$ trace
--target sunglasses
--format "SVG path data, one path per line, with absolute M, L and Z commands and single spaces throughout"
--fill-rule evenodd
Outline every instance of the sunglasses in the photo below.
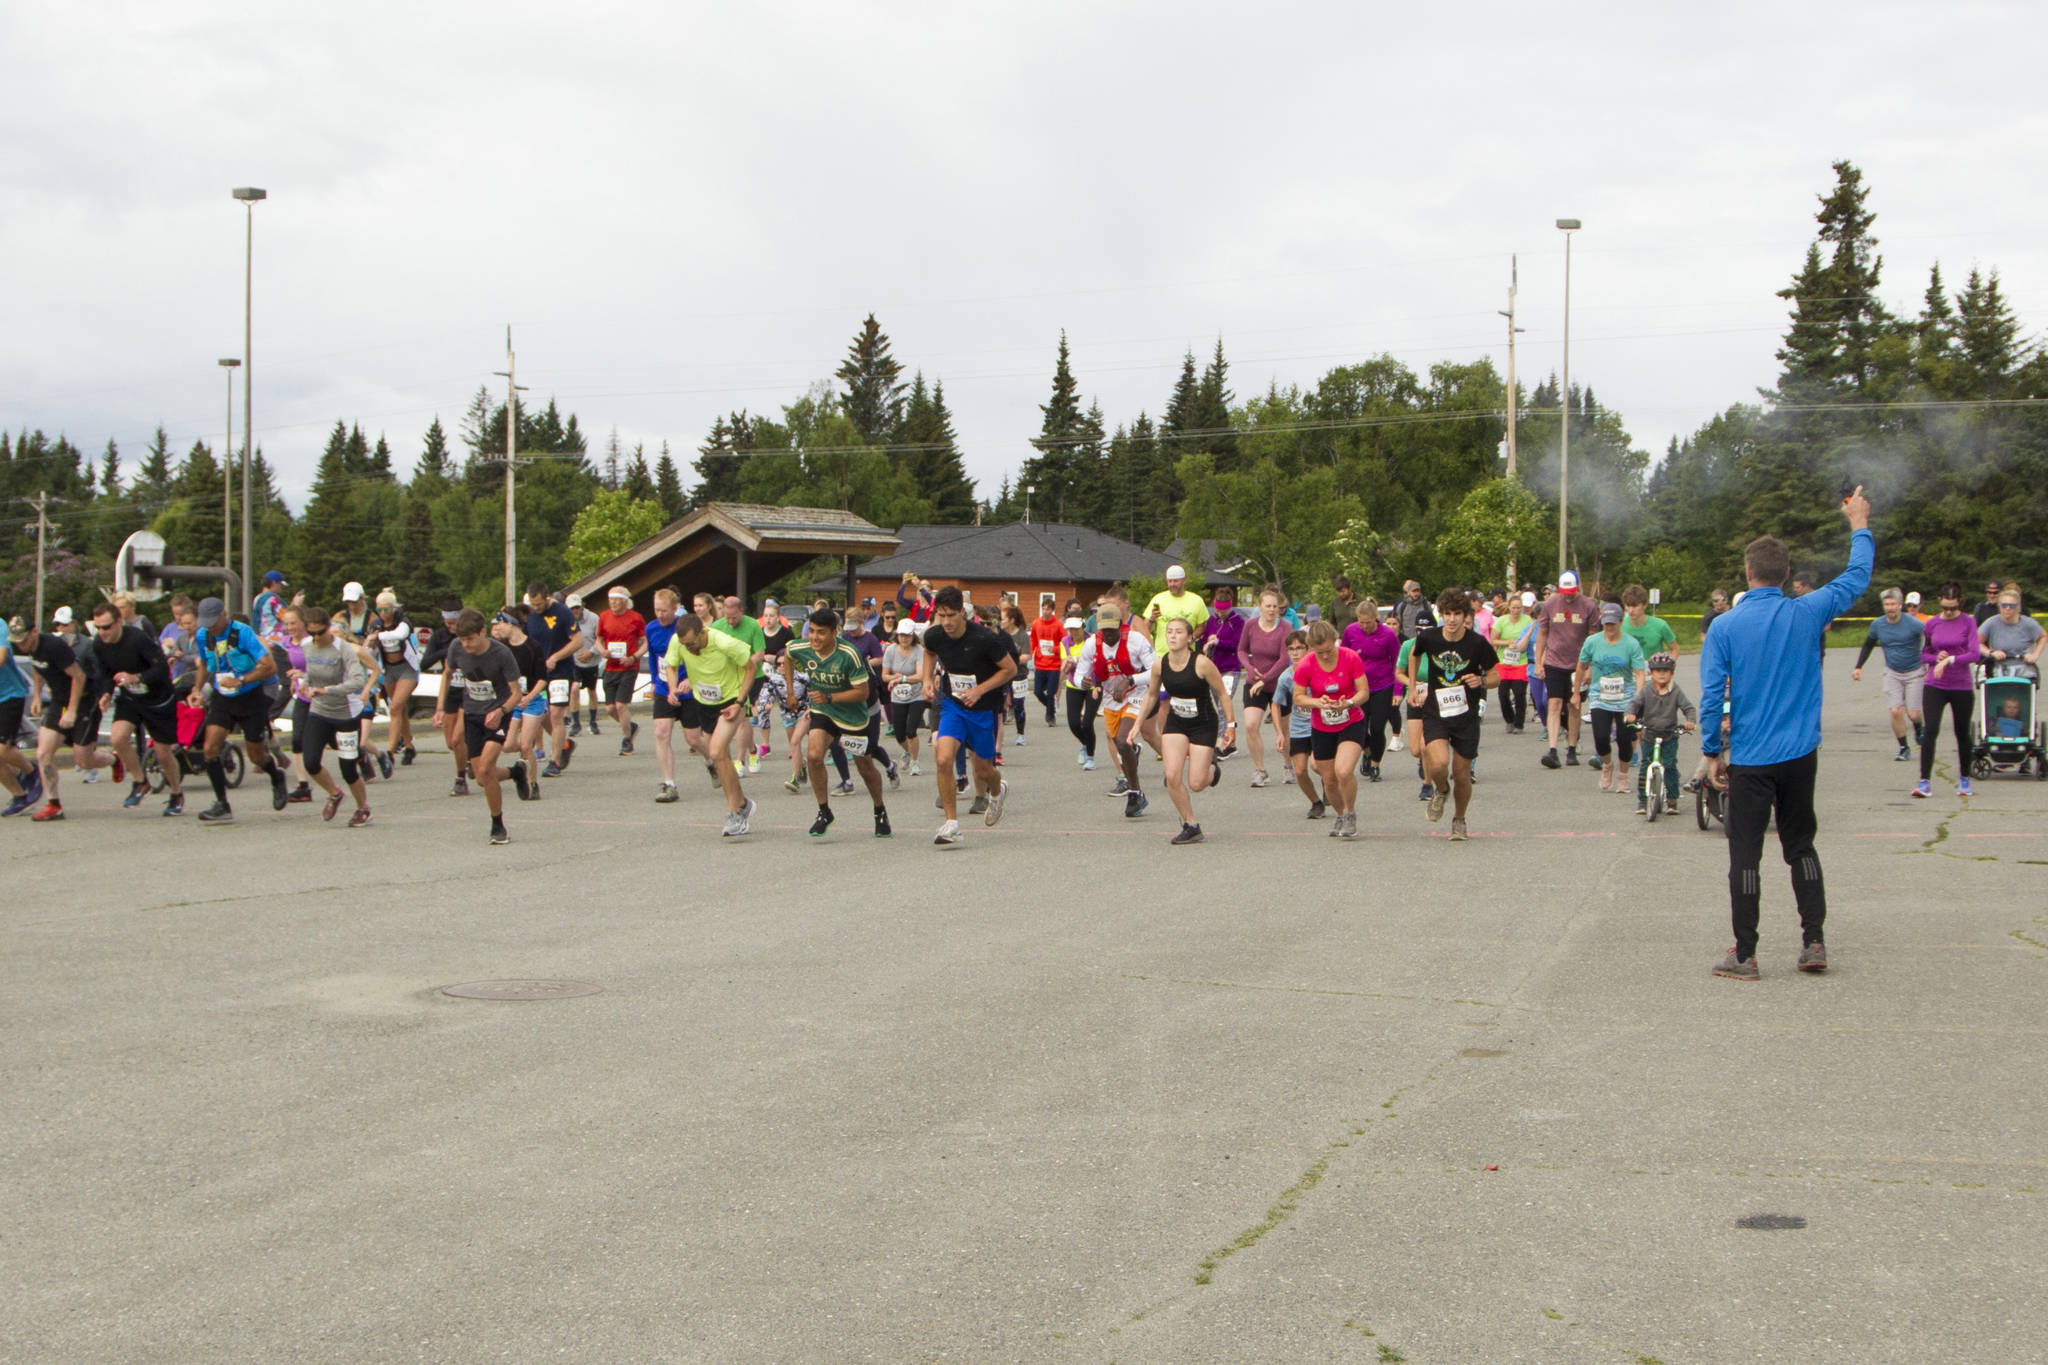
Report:
M 1939 609 L 1943 614 L 1952 613 L 1959 613 L 1961 609 L 1960 604 L 1946 603 L 1942 603 Z
M 2020 604 L 2017 602 L 2001 602 L 1998 604 L 2001 611 L 2016 611 L 2020 609 Z

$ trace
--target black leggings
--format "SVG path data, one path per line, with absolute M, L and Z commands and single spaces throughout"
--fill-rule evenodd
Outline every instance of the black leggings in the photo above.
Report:
M 1092 760 L 1096 753 L 1095 722 L 1100 700 L 1089 688 L 1063 688 L 1066 696 L 1066 715 L 1068 727 Z
M 1973 691 L 1929 687 L 1924 688 L 1923 731 L 1920 755 L 1920 776 L 1923 781 L 1930 779 L 1940 730 L 1940 717 L 1944 707 L 1950 711 L 1957 750 L 1958 778 L 1967 776 L 1969 755 L 1971 750 L 1970 731 L 1975 699 Z
M 308 776 L 317 776 L 322 770 L 322 754 L 330 748 L 338 748 L 337 739 L 340 734 L 356 732 L 359 721 L 337 721 L 310 712 L 305 718 L 303 744 L 299 747 L 303 765 Z M 343 783 L 353 786 L 361 779 L 358 759 L 337 756 Z
M 1397 700 L 1400 694 L 1398 688 L 1388 688 L 1368 694 L 1364 708 L 1367 738 L 1367 761 L 1376 767 L 1384 758 L 1389 728 L 1399 724 Z
M 1618 749 L 1620 763 L 1625 766 L 1633 762 L 1635 727 L 1623 724 L 1623 713 L 1595 708 L 1591 712 L 1596 755 L 1605 760 L 1611 745 Z
M 1524 725 L 1527 709 L 1528 684 L 1526 679 L 1501 679 L 1498 684 L 1498 693 L 1505 725 L 1510 728 L 1519 729 Z

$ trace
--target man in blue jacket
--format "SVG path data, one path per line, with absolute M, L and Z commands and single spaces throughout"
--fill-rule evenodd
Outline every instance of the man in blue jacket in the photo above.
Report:
M 1788 598 L 1782 588 L 1790 573 L 1790 556 L 1784 544 L 1767 535 L 1744 550 L 1748 591 L 1703 640 L 1700 695 L 1705 699 L 1721 698 L 1725 683 L 1732 706 L 1727 751 L 1717 726 L 1703 726 L 1702 750 L 1709 758 L 1708 780 L 1728 791 L 1729 882 L 1735 943 L 1713 975 L 1739 980 L 1758 980 L 1759 873 L 1764 836 L 1775 810 L 1782 853 L 1789 868 L 1802 931 L 1801 971 L 1826 971 L 1824 881 L 1813 841 L 1817 827 L 1814 802 L 1822 698 L 1820 640 L 1829 624 L 1869 587 L 1874 565 L 1874 541 L 1867 527 L 1869 506 L 1860 486 L 1842 503 L 1852 534 L 1849 563 L 1839 578 L 1798 598 Z

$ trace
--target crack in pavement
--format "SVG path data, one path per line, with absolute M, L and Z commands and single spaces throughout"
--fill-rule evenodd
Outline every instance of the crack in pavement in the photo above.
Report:
M 1495 1002 L 1456 998 L 1344 990 L 1338 989 L 1154 976 L 1131 973 L 1119 973 L 1121 979 L 1156 984 L 1168 984 L 1223 989 L 1451 1005 L 1498 1009 L 1507 1007 Z

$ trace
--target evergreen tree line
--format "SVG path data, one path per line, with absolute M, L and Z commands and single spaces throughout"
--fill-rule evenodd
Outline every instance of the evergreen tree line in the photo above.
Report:
M 1915 314 L 1894 313 L 1880 298 L 1882 264 L 1861 172 L 1842 161 L 1817 213 L 1817 237 L 1781 295 L 1790 309 L 1776 386 L 1720 412 L 1653 461 L 1587 386 L 1564 393 L 1554 376 L 1517 395 L 1519 467 L 1510 478 L 1502 456 L 1508 393 L 1490 360 L 1436 363 L 1422 375 L 1388 354 L 1333 368 L 1311 386 L 1275 384 L 1239 403 L 1220 338 L 1204 367 L 1190 351 L 1161 407 L 1110 426 L 1099 402 L 1084 400 L 1063 332 L 1031 457 L 987 499 L 967 476 L 941 381 L 905 371 L 873 314 L 862 323 L 837 371 L 770 417 L 741 410 L 717 418 L 695 455 L 689 489 L 665 442 L 655 457 L 612 436 L 594 459 L 575 415 L 521 404 L 517 410 L 519 576 L 561 583 L 705 500 L 844 507 L 882 526 L 1019 519 L 1078 523 L 1157 549 L 1177 540 L 1217 542 L 1220 560 L 1314 598 L 1338 570 L 1385 598 L 1408 576 L 1433 585 L 1555 578 L 1560 420 L 1570 422 L 1570 564 L 1584 574 L 1660 587 L 1669 602 L 1701 600 L 1712 586 L 1739 587 L 1740 547 L 1765 532 L 1787 540 L 1798 562 L 1826 574 L 1843 559 L 1838 497 L 1860 482 L 1873 498 L 1883 584 L 2048 577 L 2048 357 L 2024 335 L 1995 270 L 1973 269 L 1955 291 L 1934 264 Z M 339 420 L 327 440 L 305 509 L 291 514 L 259 449 L 253 461 L 256 572 L 278 566 L 315 601 L 333 602 L 349 578 L 421 605 L 449 592 L 488 604 L 502 593 L 505 404 L 478 390 L 452 443 L 436 417 L 404 477 L 386 439 Z M 33 495 L 51 494 L 46 596 L 55 603 L 94 601 L 123 538 L 146 526 L 165 536 L 173 562 L 214 563 L 221 552 L 223 464 L 203 440 L 175 458 L 161 428 L 133 468 L 110 441 L 96 460 L 62 436 L 0 433 L 0 593 L 13 611 L 34 591 Z

